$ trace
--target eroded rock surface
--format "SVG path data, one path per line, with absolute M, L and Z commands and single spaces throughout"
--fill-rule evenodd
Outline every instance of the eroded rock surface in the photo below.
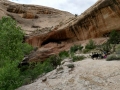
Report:
M 74 68 L 72 70 L 65 65 L 64 64 L 60 67 L 59 67 L 53 71 L 38 79 L 35 82 L 28 85 L 23 86 L 16 90 L 120 90 L 120 65 L 119 61 L 111 61 L 97 60 L 87 59 L 85 60 L 73 63 L 71 64 L 74 64 Z M 43 80 L 44 77 L 46 80 L 45 82 L 41 81 Z M 71 63 L 70 61 L 69 63 Z
M 119 26 L 120 20 L 120 0 L 100 0 L 97 2 L 83 13 L 80 15 L 76 17 L 72 17 L 66 20 L 65 20 L 59 24 L 59 25 L 52 29 L 52 31 L 45 34 L 38 39 L 35 40 L 37 40 L 36 43 L 37 42 L 41 41 L 42 42 L 36 45 L 39 46 L 40 46 L 50 42 L 64 41 L 68 42 L 72 42 L 76 41 L 85 40 L 91 38 L 101 37 L 105 36 L 110 33 L 109 32 L 113 30 L 117 30 L 120 31 L 120 24 Z M 36 39 L 30 39 L 33 38 L 35 38 L 36 37 L 31 37 L 26 40 L 34 43 L 33 41 Z M 41 37 L 43 38 L 45 39 L 41 39 Z M 44 37 L 45 36 L 47 37 Z
M 9 16 L 13 18 L 13 19 L 17 21 L 17 24 L 21 26 L 21 27 L 27 35 L 28 35 L 37 30 L 43 30 L 42 32 L 40 33 L 44 33 L 45 31 L 44 32 L 43 28 L 49 28 L 54 27 L 64 20 L 68 19 L 69 18 L 75 16 L 71 14 L 71 13 L 63 11 L 58 10 L 53 8 L 37 5 L 31 5 L 19 4 L 11 2 L 7 0 L 0 0 L 0 18 L 1 20 L 2 16 Z M 49 29 L 48 30 L 49 32 Z
M 7 15 L 10 16 L 17 21 L 17 22 L 24 30 L 27 35 L 27 37 L 25 41 L 26 42 L 35 47 L 41 48 L 47 45 L 50 46 L 47 48 L 51 48 L 52 45 L 55 46 L 53 48 L 52 46 L 51 52 L 42 52 L 42 53 L 38 51 L 33 55 L 38 55 L 31 60 L 33 60 L 42 59 L 40 58 L 48 57 L 53 54 L 55 54 L 62 50 L 66 50 L 66 47 L 68 50 L 67 44 L 73 44 L 78 41 L 84 40 L 92 38 L 102 37 L 108 35 L 111 30 L 116 30 L 120 31 L 120 24 L 119 26 L 120 20 L 120 0 L 100 0 L 97 2 L 83 13 L 81 15 L 77 16 L 75 16 L 67 12 L 62 11 L 51 8 L 45 7 L 44 6 L 30 5 L 18 4 L 10 2 L 6 0 L 1 0 L 0 3 L 0 13 L 1 11 L 0 17 Z M 50 45 L 52 42 L 54 44 Z M 55 42 L 56 45 L 54 45 Z M 64 45 L 62 44 L 63 42 L 64 44 Z
M 66 20 L 64 20 L 55 27 L 52 28 L 48 30 L 48 32 L 41 34 L 34 34 L 27 38 L 26 41 L 28 43 L 32 45 L 32 46 L 39 47 L 43 46 L 50 43 L 54 43 L 58 44 L 62 42 L 66 42 L 66 44 L 88 39 L 93 38 L 101 37 L 105 37 L 109 35 L 109 34 L 112 30 L 116 30 L 120 32 L 120 24 L 119 26 L 120 20 L 120 0 L 100 0 L 97 2 L 83 13 L 80 15 L 76 17 L 72 17 Z M 40 32 L 39 30 L 38 32 Z

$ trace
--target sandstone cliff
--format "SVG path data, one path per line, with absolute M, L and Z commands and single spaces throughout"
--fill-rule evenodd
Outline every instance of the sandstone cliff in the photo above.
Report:
M 78 41 L 84 40 L 92 38 L 102 37 L 109 33 L 110 31 L 114 29 L 120 31 L 120 24 L 119 26 L 120 20 L 120 0 L 100 0 L 97 2 L 83 13 L 81 15 L 77 16 L 75 16 L 67 12 L 62 11 L 51 8 L 46 7 L 42 6 L 29 5 L 19 4 L 13 3 L 6 0 L 0 0 L 0 18 L 3 16 L 10 16 L 17 21 L 17 22 L 24 30 L 28 37 L 26 37 L 25 41 L 35 47 L 39 47 L 40 48 L 34 55 L 31 60 L 44 59 L 42 58 L 48 57 L 53 54 L 55 54 L 62 50 L 64 50 L 68 49 L 68 45 L 69 47 L 71 46 L 67 44 L 73 44 Z M 49 48 L 48 51 L 44 50 L 45 48 Z M 43 50 L 41 53 L 41 49 Z
M 61 22 L 55 27 L 50 30 L 50 32 L 42 34 L 37 34 L 41 31 L 36 31 L 38 32 L 34 33 L 26 39 L 26 42 L 30 44 L 35 47 L 43 47 L 47 45 L 48 45 L 49 49 L 51 47 L 54 49 L 51 49 L 52 52 L 48 54 L 46 53 L 47 56 L 52 54 L 60 51 L 61 50 L 66 50 L 66 46 L 68 49 L 68 44 L 74 44 L 75 42 L 88 39 L 93 38 L 103 37 L 109 34 L 109 32 L 113 30 L 117 30 L 120 31 L 120 24 L 119 26 L 120 20 L 120 0 L 99 0 L 92 6 L 80 15 L 75 17 L 75 16 Z M 55 43 L 64 46 L 61 48 L 54 46 L 54 42 Z M 40 55 L 38 58 L 42 56 L 39 54 Z M 36 56 L 36 58 L 35 61 L 37 58 Z M 52 42 L 53 44 L 51 44 Z
M 70 18 L 69 19 L 62 22 L 57 26 L 55 27 L 57 28 L 52 29 L 52 32 L 50 32 L 42 36 L 40 35 L 31 37 L 27 39 L 27 42 L 34 46 L 36 46 L 40 47 L 42 45 L 46 44 L 50 42 L 55 42 L 59 41 L 72 42 L 76 41 L 85 40 L 91 38 L 101 37 L 108 33 L 112 30 L 120 30 L 120 24 L 119 26 L 120 20 L 120 0 L 100 0 L 92 6 L 87 10 L 79 16 Z
M 42 6 L 35 5 L 31 5 L 19 4 L 11 2 L 7 0 L 0 0 L 0 19 L 4 16 L 9 16 L 13 18 L 13 19 L 17 21 L 18 25 L 22 27 L 22 28 L 25 32 L 28 35 L 37 30 L 41 32 L 39 33 L 46 33 L 48 32 L 57 25 L 64 20 L 74 16 L 74 15 L 71 14 L 71 13 L 63 11 L 58 10 L 53 8 Z M 43 29 L 44 28 L 46 29 Z

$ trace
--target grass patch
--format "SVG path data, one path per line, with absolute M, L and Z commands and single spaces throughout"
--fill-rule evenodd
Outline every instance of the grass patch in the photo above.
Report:
M 79 56 L 74 56 L 72 57 L 73 61 L 74 62 L 84 60 L 86 57 L 83 55 Z

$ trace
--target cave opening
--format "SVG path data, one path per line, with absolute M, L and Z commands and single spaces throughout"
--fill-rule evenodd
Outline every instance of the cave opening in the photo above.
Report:
M 58 39 L 60 40 L 56 39 L 48 39 L 44 41 L 41 45 L 41 46 L 45 45 L 49 43 L 54 43 L 61 44 L 63 42 L 67 41 L 69 39 Z

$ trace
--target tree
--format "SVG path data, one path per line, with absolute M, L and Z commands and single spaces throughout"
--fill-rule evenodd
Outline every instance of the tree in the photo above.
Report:
M 14 90 L 18 87 L 22 85 L 23 83 L 24 78 L 22 76 L 19 69 L 17 67 L 19 62 L 23 59 L 24 55 L 24 54 L 29 52 L 31 47 L 29 49 L 29 45 L 28 45 L 24 43 L 22 43 L 24 34 L 22 31 L 22 30 L 19 26 L 18 27 L 16 23 L 12 18 L 8 17 L 3 17 L 0 21 L 0 90 Z
M 75 14 L 75 18 L 76 17 L 79 15 Z
M 23 33 L 21 28 L 20 27 L 16 25 L 16 23 L 12 18 L 8 17 L 3 17 L 1 21 L 0 19 L 0 61 L 1 59 L 4 60 L 6 59 L 4 58 L 12 60 L 16 60 L 16 58 L 19 59 L 17 58 L 21 59 L 23 55 L 22 48 L 23 44 L 22 44 L 24 33 Z
M 113 45 L 113 53 L 115 50 L 116 44 L 118 44 L 120 40 L 120 33 L 116 32 L 118 31 L 113 30 L 110 34 L 108 41 L 109 43 Z

